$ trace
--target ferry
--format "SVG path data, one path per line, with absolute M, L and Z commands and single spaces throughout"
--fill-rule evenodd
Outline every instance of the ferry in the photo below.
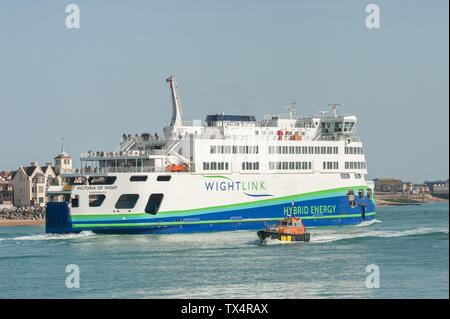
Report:
M 64 185 L 47 187 L 46 233 L 63 233 L 89 231 L 100 233 L 171 233 L 261 229 L 269 222 L 276 222 L 288 216 L 302 219 L 304 226 L 319 226 L 356 224 L 375 218 L 374 183 L 366 180 L 367 170 L 362 143 L 356 132 L 357 116 L 343 114 L 341 104 L 330 104 L 330 111 L 322 111 L 309 116 L 298 116 L 295 103 L 291 103 L 288 114 L 265 115 L 257 120 L 254 115 L 211 114 L 206 116 L 206 120 L 182 121 L 182 110 L 176 80 L 171 76 L 166 80 L 169 84 L 172 103 L 172 118 L 163 128 L 164 135 L 145 133 L 138 135 L 123 134 L 119 147 L 114 151 L 90 151 L 80 155 L 81 167 L 62 173 Z

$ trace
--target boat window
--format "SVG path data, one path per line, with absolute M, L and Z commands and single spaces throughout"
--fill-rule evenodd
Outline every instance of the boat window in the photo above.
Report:
M 89 195 L 89 207 L 98 207 L 102 205 L 103 201 L 104 201 L 106 196 L 101 194 L 97 195 Z
M 349 179 L 350 178 L 350 174 L 346 173 L 344 173 L 340 174 L 341 178 L 344 179 Z
M 292 223 L 290 222 L 289 221 L 288 226 L 292 226 Z
M 157 177 L 157 181 L 170 181 L 171 177 L 170 175 L 161 175 Z
M 361 178 L 361 174 L 357 173 L 354 174 L 354 175 L 356 179 L 360 179 Z
M 67 177 L 66 180 L 67 185 L 84 185 L 86 183 L 86 179 L 87 178 L 79 176 L 81 177 Z
M 137 181 L 146 181 L 148 177 L 149 176 L 143 175 L 141 176 L 132 176 L 130 177 L 130 181 L 134 182 Z
M 347 194 L 348 201 L 351 208 L 356 207 L 357 204 L 356 201 L 355 195 L 353 190 L 347 190 L 346 194 Z
M 130 209 L 134 208 L 139 197 L 139 195 L 137 194 L 124 194 L 120 196 L 115 206 L 116 209 Z
M 79 195 L 76 195 L 72 196 L 71 200 L 71 204 L 72 208 L 77 207 L 79 207 Z
M 150 195 L 149 199 L 145 208 L 145 211 L 146 213 L 156 215 L 158 211 L 164 196 L 165 195 L 160 193 L 156 193 Z
M 92 176 L 88 178 L 89 184 L 90 185 L 111 185 L 115 182 L 116 178 L 116 176 Z
M 344 122 L 344 132 L 348 131 L 350 122 Z
M 372 195 L 372 190 L 371 189 L 367 189 L 367 198 L 370 199 L 371 199 Z
M 364 190 L 363 189 L 359 189 L 358 191 L 359 197 L 360 199 L 364 199 Z

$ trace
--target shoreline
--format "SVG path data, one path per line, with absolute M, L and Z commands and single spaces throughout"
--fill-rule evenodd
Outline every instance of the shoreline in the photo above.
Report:
M 420 198 L 412 199 L 397 197 L 390 195 L 379 195 L 375 194 L 376 207 L 385 207 L 398 206 L 419 205 L 428 203 L 439 202 L 447 202 L 450 200 L 443 198 L 433 196 L 429 196 L 424 199 Z
M 16 220 L 13 219 L 9 220 L 0 220 L 0 226 L 17 226 L 36 225 L 45 225 L 45 220 Z

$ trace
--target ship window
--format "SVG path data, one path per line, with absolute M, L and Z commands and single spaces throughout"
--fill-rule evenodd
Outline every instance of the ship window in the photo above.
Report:
M 358 192 L 358 194 L 360 199 L 364 199 L 364 190 L 363 189 L 359 189 Z
M 351 131 L 352 130 L 355 123 L 353 122 L 351 122 L 350 125 L 349 129 L 347 130 Z
M 131 176 L 130 179 L 130 181 L 134 182 L 137 181 L 146 181 L 148 177 L 149 176 Z
M 89 184 L 90 185 L 111 185 L 115 182 L 116 178 L 116 176 L 92 176 L 88 178 Z
M 171 177 L 170 175 L 161 175 L 157 177 L 157 181 L 170 181 Z
M 137 194 L 124 194 L 120 196 L 115 206 L 116 209 L 130 209 L 134 208 L 139 197 L 139 195 Z
M 344 132 L 349 131 L 349 126 L 350 122 L 344 122 Z
M 79 207 L 79 195 L 74 195 L 71 199 L 71 204 L 73 208 L 75 207 Z
M 101 206 L 103 202 L 105 199 L 105 195 L 99 194 L 101 195 L 89 195 L 89 207 L 97 207 Z
M 350 178 L 350 174 L 346 173 L 344 173 L 340 174 L 341 178 L 344 179 L 349 179 Z
M 372 195 L 372 190 L 371 189 L 367 189 L 367 198 L 370 199 L 371 199 Z
M 84 185 L 86 181 L 86 178 L 84 177 L 67 177 L 66 180 L 67 185 Z
M 347 190 L 346 194 L 347 194 L 348 201 L 351 208 L 356 207 L 357 203 L 356 204 L 356 199 L 354 193 L 354 191 L 352 190 Z
M 360 179 L 361 178 L 361 174 L 357 173 L 354 174 L 354 175 L 356 179 Z
M 146 213 L 156 215 L 159 210 L 164 194 L 159 193 L 155 193 L 150 195 L 149 199 L 145 208 L 145 211 Z

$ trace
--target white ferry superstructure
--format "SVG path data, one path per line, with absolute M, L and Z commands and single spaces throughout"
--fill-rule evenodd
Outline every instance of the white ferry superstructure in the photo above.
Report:
M 199 121 L 185 122 L 181 121 L 181 106 L 174 77 L 169 77 L 173 111 L 170 123 L 164 127 L 164 137 L 143 134 L 139 136 L 123 135 L 119 148 L 113 152 L 95 151 L 81 154 L 81 168 L 63 174 L 65 185 L 47 188 L 46 231 L 50 233 L 79 232 L 85 230 L 110 233 L 164 233 L 214 231 L 263 228 L 265 224 L 279 220 L 286 216 L 301 217 L 305 226 L 355 224 L 375 218 L 375 202 L 372 181 L 366 181 L 367 169 L 362 144 L 356 133 L 357 116 L 340 114 L 336 104 L 331 111 L 307 117 L 298 117 L 294 103 L 290 108 L 288 116 L 265 116 L 258 122 L 254 116 L 217 114 L 207 116 L 204 124 Z

